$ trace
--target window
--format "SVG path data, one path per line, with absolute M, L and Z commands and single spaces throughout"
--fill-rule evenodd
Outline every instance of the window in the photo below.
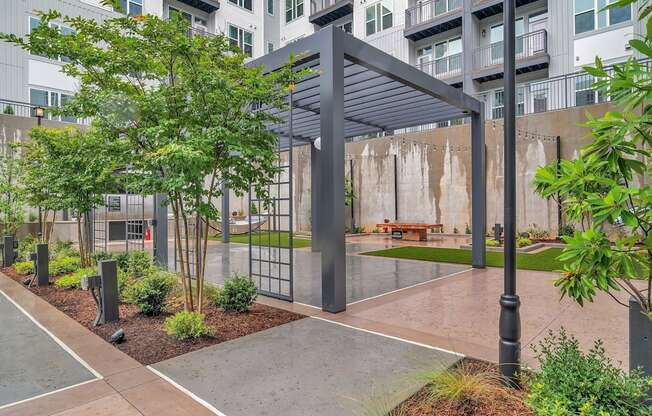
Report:
M 253 34 L 248 31 L 233 25 L 229 24 L 229 34 L 230 44 L 238 47 L 247 55 L 251 57 L 253 54 Z
M 500 119 L 504 118 L 504 90 L 495 90 L 494 93 L 494 98 L 492 104 L 492 119 Z M 516 115 L 519 116 L 525 114 L 525 91 L 523 86 L 517 86 L 516 91 Z
M 534 113 L 544 112 L 548 111 L 549 87 L 548 82 L 541 82 L 543 83 L 532 84 L 530 87 L 530 92 L 532 99 L 532 108 Z
M 120 212 L 121 210 L 121 200 L 120 196 L 108 196 L 108 201 L 107 205 L 109 213 L 110 212 Z
M 607 101 L 603 91 L 595 89 L 593 85 L 595 81 L 593 76 L 589 75 L 580 75 L 575 78 L 575 101 L 576 106 L 588 105 Z
M 492 26 L 490 31 L 491 51 L 491 58 L 492 62 L 498 61 L 502 61 L 503 57 L 503 51 L 504 47 L 503 43 L 504 37 L 504 29 L 502 24 Z M 523 35 L 525 30 L 523 17 L 515 20 L 516 52 L 517 55 L 523 52 Z
M 60 32 L 64 35 L 69 35 L 76 34 L 74 30 L 68 27 L 62 25 L 58 23 L 51 22 L 50 27 L 59 29 Z M 29 17 L 29 30 L 30 32 L 36 28 L 41 25 L 41 20 L 35 17 Z M 70 62 L 69 58 L 65 56 L 60 56 L 56 57 L 52 57 L 51 59 L 58 60 L 65 62 Z M 48 57 L 43 55 L 33 54 L 39 56 Z
M 274 14 L 274 0 L 267 0 L 267 5 L 266 9 L 268 14 L 273 16 Z
M 286 23 L 290 22 L 304 15 L 304 0 L 285 0 L 286 5 L 285 10 L 286 15 L 285 17 Z
M 588 32 L 631 20 L 631 5 L 629 5 L 607 10 L 602 10 L 609 4 L 616 0 L 574 0 L 575 35 Z
M 119 0 L 122 12 L 128 15 L 135 16 L 142 14 L 142 8 L 143 0 Z
M 71 95 L 57 92 L 33 88 L 30 88 L 30 104 L 44 108 L 53 107 L 61 107 L 67 103 L 72 97 Z M 48 118 L 54 120 L 60 120 L 65 122 L 76 123 L 78 119 L 68 116 L 54 116 L 49 113 Z
M 338 27 L 344 31 L 344 32 L 352 34 L 352 22 L 346 22 L 348 23 L 344 23 L 337 26 Z
M 366 35 L 368 36 L 389 28 L 393 26 L 392 4 L 392 0 L 383 0 L 375 4 L 366 8 Z
M 274 51 L 275 50 L 274 43 L 272 42 L 268 42 L 267 45 L 267 53 L 270 53 Z
M 229 2 L 242 8 L 246 9 L 250 11 L 253 11 L 252 0 L 229 0 Z
M 435 66 L 435 74 L 444 74 L 453 71 L 461 70 L 462 60 L 461 54 L 462 50 L 462 41 L 459 37 L 435 44 L 434 50 Z

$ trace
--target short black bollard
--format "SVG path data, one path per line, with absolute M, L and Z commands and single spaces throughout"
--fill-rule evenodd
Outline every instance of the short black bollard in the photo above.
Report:
M 499 242 L 501 241 L 502 229 L 501 224 L 498 224 L 498 223 L 494 225 L 494 240 Z
M 12 266 L 16 257 L 17 253 L 14 246 L 17 241 L 15 241 L 14 236 L 10 235 L 5 235 L 3 239 L 3 267 L 8 267 Z
M 44 243 L 41 243 L 36 245 L 36 257 L 35 266 L 36 264 L 35 272 L 38 286 L 47 286 L 49 283 L 49 261 L 48 244 Z
M 102 315 L 100 323 L 112 322 L 119 320 L 119 293 L 117 275 L 117 264 L 115 260 L 103 260 L 98 263 L 99 272 L 101 281 L 101 293 Z

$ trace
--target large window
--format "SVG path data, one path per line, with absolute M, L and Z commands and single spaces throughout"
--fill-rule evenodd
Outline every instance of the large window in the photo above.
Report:
M 304 0 L 285 0 L 285 17 L 286 23 L 290 22 L 304 15 Z
M 248 31 L 233 25 L 229 24 L 229 37 L 231 45 L 239 47 L 246 55 L 251 56 L 253 55 L 253 34 Z
M 462 41 L 459 37 L 435 44 L 434 50 L 435 66 L 435 74 L 444 74 L 453 71 L 461 70 L 462 60 L 461 54 L 462 50 Z
M 502 89 L 494 91 L 494 97 L 492 101 L 492 119 L 500 119 L 504 118 L 504 92 Z M 525 114 L 525 91 L 523 86 L 517 86 L 516 91 L 516 115 L 519 116 Z
M 253 11 L 252 0 L 229 0 L 229 2 L 242 8 L 246 9 L 250 11 Z
M 126 14 L 134 16 L 142 14 L 143 0 L 120 0 L 121 11 Z
M 50 22 L 50 27 L 54 28 L 58 28 L 60 32 L 64 35 L 70 35 L 76 33 L 73 29 L 54 22 Z M 35 17 L 29 17 L 29 30 L 30 32 L 36 28 L 41 25 L 40 19 Z M 69 58 L 65 56 L 52 57 L 52 59 L 59 60 L 63 62 L 70 62 Z M 44 56 L 43 54 L 39 56 Z
M 607 101 L 604 92 L 595 88 L 594 87 L 595 80 L 593 76 L 587 74 L 578 76 L 575 79 L 575 105 L 580 106 L 594 104 Z
M 366 35 L 368 36 L 381 31 L 392 27 L 393 23 L 393 9 L 392 0 L 383 0 L 366 8 L 366 16 L 365 20 L 366 24 Z
M 504 38 L 504 29 L 502 23 L 491 27 L 490 33 L 491 49 L 491 61 L 502 61 L 504 50 L 503 42 Z M 523 52 L 523 36 L 525 29 L 523 17 L 515 20 L 516 50 L 517 55 Z
M 609 4 L 616 0 L 574 0 L 574 10 L 575 34 L 579 34 L 588 32 L 631 20 L 631 5 L 624 6 L 606 10 L 602 10 Z
M 267 3 L 266 8 L 268 14 L 270 15 L 274 15 L 274 1 L 276 0 L 266 0 Z
M 34 88 L 30 88 L 30 104 L 44 108 L 53 107 L 60 107 L 66 104 L 73 96 L 63 93 Z M 60 120 L 65 122 L 76 123 L 78 119 L 68 116 L 55 116 L 49 115 L 48 118 L 55 120 Z

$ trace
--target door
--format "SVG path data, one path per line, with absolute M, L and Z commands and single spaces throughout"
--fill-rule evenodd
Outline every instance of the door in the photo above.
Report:
M 530 54 L 534 54 L 545 51 L 545 34 L 537 32 L 547 31 L 547 24 L 548 16 L 547 12 L 543 12 L 535 14 L 529 16 L 529 33 L 534 34 L 530 36 L 527 47 L 528 47 Z

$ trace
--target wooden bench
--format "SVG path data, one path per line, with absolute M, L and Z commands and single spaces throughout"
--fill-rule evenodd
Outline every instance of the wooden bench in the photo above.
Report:
M 392 238 L 413 241 L 427 241 L 427 231 L 430 229 L 434 231 L 437 229 L 441 230 L 444 225 L 440 224 L 405 223 L 404 223 L 385 223 L 381 224 L 377 224 L 376 227 L 383 229 L 384 232 L 391 232 Z

